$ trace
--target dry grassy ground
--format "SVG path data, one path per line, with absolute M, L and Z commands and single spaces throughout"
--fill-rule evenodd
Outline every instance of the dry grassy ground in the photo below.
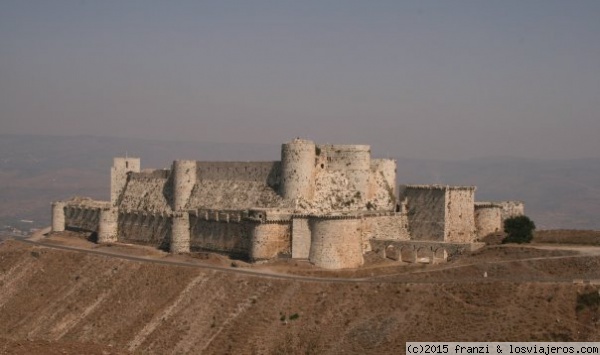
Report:
M 544 247 L 490 246 L 471 255 L 463 255 L 443 265 L 399 265 L 373 258 L 365 271 L 336 273 L 319 271 L 303 263 L 277 263 L 254 266 L 241 263 L 234 267 L 225 257 L 208 255 L 198 258 L 183 256 L 174 257 L 152 250 L 128 246 L 95 247 L 83 239 L 54 236 L 51 241 L 96 250 L 137 255 L 153 260 L 170 260 L 200 265 L 223 266 L 225 270 L 163 264 L 30 245 L 17 241 L 5 241 L 0 247 L 0 354 L 198 354 L 281 354 L 404 353 L 405 341 L 519 341 L 537 340 L 560 341 L 600 341 L 598 286 L 573 280 L 600 280 L 600 258 L 598 249 Z M 320 280 L 295 279 L 292 274 L 319 276 Z M 260 271 L 265 275 L 237 274 L 236 270 Z M 291 278 L 273 278 L 268 275 L 284 272 Z

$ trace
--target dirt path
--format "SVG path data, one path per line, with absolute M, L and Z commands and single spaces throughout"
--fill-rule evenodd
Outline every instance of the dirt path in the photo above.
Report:
M 434 268 L 407 271 L 383 275 L 377 275 L 357 278 L 349 277 L 306 276 L 275 272 L 267 269 L 253 270 L 241 268 L 235 268 L 190 262 L 173 260 L 158 259 L 154 256 L 143 256 L 129 255 L 119 252 L 102 250 L 94 250 L 78 247 L 55 244 L 43 241 L 37 234 L 34 238 L 13 238 L 17 241 L 37 246 L 116 258 L 132 261 L 188 267 L 261 277 L 263 278 L 293 280 L 305 282 L 344 283 L 377 283 L 381 282 L 396 283 L 436 283 L 445 282 L 438 280 L 434 281 L 422 280 L 401 280 L 402 275 L 423 274 L 470 267 L 483 264 L 481 261 L 470 263 L 441 265 L 439 264 Z M 492 260 L 482 262 L 489 265 L 548 260 L 583 258 L 594 256 L 600 256 L 600 247 L 564 245 L 529 245 L 528 248 L 547 250 L 561 250 L 574 251 L 578 253 L 574 255 L 550 256 L 535 257 L 506 260 Z M 554 280 L 551 282 L 574 282 L 570 280 Z M 533 281 L 545 283 L 550 281 Z M 456 280 L 450 280 L 447 282 L 456 282 Z

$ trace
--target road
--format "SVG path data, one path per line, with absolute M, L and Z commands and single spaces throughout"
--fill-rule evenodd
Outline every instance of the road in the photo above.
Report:
M 433 280 L 427 280 L 417 281 L 400 279 L 404 275 L 437 272 L 452 269 L 458 269 L 483 264 L 481 263 L 470 263 L 455 265 L 450 264 L 445 267 L 439 267 L 434 270 L 415 270 L 407 272 L 358 278 L 338 277 L 325 277 L 307 276 L 279 273 L 266 270 L 253 270 L 241 268 L 219 266 L 172 260 L 168 260 L 97 250 L 55 244 L 43 241 L 43 234 L 45 230 L 41 230 L 29 236 L 11 236 L 13 240 L 36 246 L 100 256 L 108 257 L 130 261 L 195 268 L 203 270 L 209 270 L 235 274 L 239 274 L 263 278 L 289 280 L 304 282 L 333 283 L 380 283 L 417 284 L 472 282 L 484 282 L 507 281 L 503 279 L 485 278 L 469 280 L 462 280 L 450 279 L 445 281 Z M 560 259 L 579 258 L 593 256 L 600 256 L 600 247 L 556 246 L 535 246 L 535 248 L 560 250 L 578 250 L 580 254 L 573 255 L 538 257 L 508 260 L 501 260 L 484 262 L 488 265 L 530 261 Z M 525 282 L 548 283 L 560 282 L 565 283 L 572 283 L 577 281 L 570 278 L 552 280 L 529 280 Z

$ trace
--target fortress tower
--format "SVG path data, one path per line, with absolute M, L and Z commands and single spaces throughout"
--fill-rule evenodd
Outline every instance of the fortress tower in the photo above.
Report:
M 412 240 L 422 240 L 461 243 L 469 243 L 474 241 L 475 234 L 474 198 L 475 186 L 424 185 L 404 185 L 402 189 L 402 195 L 400 200 L 404 202 L 408 219 Z
M 325 216 L 321 217 L 311 217 L 309 220 L 309 227 L 312 233 L 311 243 L 309 257 L 310 262 L 319 267 L 330 269 L 355 268 L 360 266 L 364 263 L 360 230 L 360 218 L 355 216 L 350 217 L 336 216 Z
M 189 212 L 175 212 L 172 217 L 171 235 L 170 246 L 170 253 L 186 253 L 190 252 L 190 225 Z
M 59 201 L 52 203 L 52 232 L 60 232 L 65 230 L 65 212 L 64 210 L 66 203 Z
M 113 165 L 111 169 L 111 205 L 116 207 L 119 202 L 119 199 L 125 187 L 127 180 L 128 173 L 133 172 L 140 172 L 140 158 L 126 157 L 115 157 L 113 161 Z
M 173 202 L 172 211 L 180 211 L 184 210 L 196 182 L 197 169 L 197 165 L 196 161 L 188 160 L 175 160 L 172 168 L 173 180 Z
M 360 192 L 362 198 L 365 199 L 369 197 L 369 179 L 371 175 L 371 154 L 369 145 L 320 145 L 322 154 L 325 154 L 327 161 L 327 170 L 344 172 L 349 181 L 354 187 L 356 191 Z
M 476 202 L 474 207 L 475 221 L 475 225 L 478 238 L 482 238 L 488 235 L 488 234 L 498 232 L 502 230 L 502 207 L 501 205 L 489 202 Z
M 281 158 L 281 164 L 282 168 L 280 192 L 281 196 L 286 199 L 293 200 L 299 198 L 303 198 L 310 201 L 314 196 L 315 170 L 316 148 L 314 142 L 306 140 L 294 139 L 293 141 L 282 145 Z
M 376 174 L 380 174 L 389 190 L 389 192 L 395 202 L 397 198 L 396 176 L 397 170 L 397 164 L 395 160 L 391 159 L 371 159 L 371 170 Z M 370 181 L 369 187 L 368 198 L 372 198 L 376 194 L 377 186 L 374 181 Z
M 118 209 L 114 207 L 100 209 L 98 231 L 98 237 L 97 242 L 100 244 L 116 242 L 117 241 L 118 225 Z

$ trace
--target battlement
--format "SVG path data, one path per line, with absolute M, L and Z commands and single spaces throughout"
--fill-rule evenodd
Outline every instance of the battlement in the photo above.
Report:
M 397 162 L 392 159 L 372 159 L 370 145 L 346 145 L 316 144 L 312 141 L 298 138 L 281 145 L 281 161 L 251 162 L 208 162 L 192 160 L 175 160 L 170 167 L 163 169 L 140 169 L 140 158 L 116 157 L 111 168 L 111 201 L 98 201 L 82 198 L 52 203 L 53 231 L 60 231 L 66 228 L 98 232 L 98 243 L 123 242 L 150 245 L 179 254 L 204 250 L 215 251 L 255 261 L 277 258 L 293 258 L 306 259 L 320 267 L 333 269 L 358 267 L 364 263 L 363 254 L 377 245 L 376 240 L 384 240 L 391 256 L 398 254 L 393 248 L 416 243 L 469 244 L 485 234 L 499 229 L 504 218 L 524 213 L 523 203 L 516 201 L 474 203 L 475 186 L 425 185 L 401 185 L 399 196 L 396 182 Z M 449 248 L 430 249 L 436 260 L 444 260 Z M 419 258 L 416 250 L 407 260 L 412 263 Z
M 406 189 L 423 190 L 456 190 L 475 191 L 477 187 L 473 186 L 460 186 L 444 185 L 434 184 L 432 185 L 402 185 L 402 187 Z
M 474 204 L 475 209 L 492 208 L 502 208 L 502 205 L 498 203 L 490 202 L 475 202 L 475 206 Z

